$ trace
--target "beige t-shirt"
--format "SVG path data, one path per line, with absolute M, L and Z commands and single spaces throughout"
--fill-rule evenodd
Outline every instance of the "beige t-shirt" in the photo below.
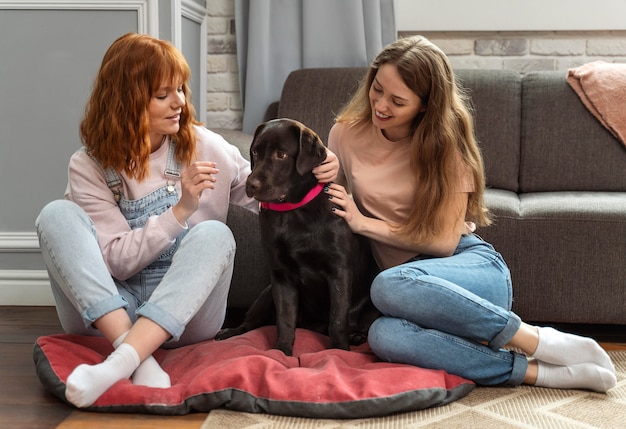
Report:
M 419 203 L 414 200 L 414 177 L 410 165 L 411 159 L 410 152 L 411 142 L 410 138 L 395 142 L 386 139 L 379 128 L 374 127 L 371 123 L 355 126 L 344 123 L 337 123 L 332 128 L 329 135 L 328 146 L 337 156 L 341 164 L 337 182 L 345 186 L 352 195 L 358 207 L 364 215 L 397 224 L 405 224 L 413 205 Z M 374 256 L 380 268 L 385 269 L 405 262 L 416 255 L 408 251 L 370 239 Z M 473 192 L 474 184 L 469 169 L 465 168 L 462 178 L 462 182 L 458 188 L 459 192 Z

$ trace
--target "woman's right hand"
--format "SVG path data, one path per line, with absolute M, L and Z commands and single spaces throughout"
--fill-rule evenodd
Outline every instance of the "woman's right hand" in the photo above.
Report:
M 336 207 L 332 210 L 336 215 L 343 218 L 349 226 L 352 231 L 356 233 L 360 233 L 361 223 L 365 217 L 363 215 L 359 210 L 351 195 L 349 195 L 344 187 L 336 183 L 332 183 L 327 186 L 327 190 L 326 192 L 329 198 Z
M 181 173 L 181 184 L 182 194 L 180 200 L 172 209 L 175 217 L 181 225 L 185 225 L 188 218 L 198 209 L 200 196 L 205 189 L 214 189 L 216 180 L 215 175 L 220 172 L 216 167 L 216 163 L 205 161 L 198 161 L 193 163 Z

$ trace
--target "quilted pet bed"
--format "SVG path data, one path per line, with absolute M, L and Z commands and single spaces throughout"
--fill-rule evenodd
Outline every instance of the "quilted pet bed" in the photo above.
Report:
M 417 410 L 446 404 L 467 395 L 475 386 L 473 382 L 441 371 L 379 361 L 366 343 L 347 351 L 328 348 L 328 337 L 306 330 L 298 329 L 292 358 L 272 348 L 276 338 L 275 327 L 268 326 L 222 341 L 209 341 L 172 350 L 158 349 L 154 356 L 171 378 L 172 387 L 164 389 L 133 385 L 130 380 L 120 381 L 101 396 L 88 410 L 92 411 L 176 415 L 192 412 L 206 412 L 219 407 L 237 411 L 317 418 L 363 418 Z M 112 352 L 111 345 L 103 338 L 62 334 L 39 337 L 34 347 L 33 356 L 38 376 L 45 388 L 65 402 L 65 380 L 74 368 L 82 363 L 93 364 L 100 362 Z

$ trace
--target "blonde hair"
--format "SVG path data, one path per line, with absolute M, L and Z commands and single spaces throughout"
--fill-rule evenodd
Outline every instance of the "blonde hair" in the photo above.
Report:
M 191 101 L 191 92 L 187 83 L 191 75 L 189 66 L 181 52 L 168 42 L 143 34 L 128 33 L 118 38 L 109 48 L 104 56 L 85 110 L 85 114 L 80 126 L 81 139 L 88 153 L 97 159 L 104 168 L 111 167 L 117 171 L 123 171 L 131 177 L 142 180 L 149 174 L 150 138 L 150 125 L 148 107 L 151 99 L 164 81 L 180 84 L 186 99 L 180 117 L 180 129 L 173 137 L 176 143 L 176 157 L 179 161 L 187 164 L 194 158 L 196 147 L 193 125 L 201 124 L 195 120 L 195 111 Z
M 482 226 L 490 225 L 490 217 L 484 202 L 485 177 L 482 157 L 474 135 L 472 115 L 468 97 L 456 83 L 454 74 L 446 55 L 437 47 L 421 35 L 399 39 L 385 47 L 374 60 L 354 96 L 338 115 L 335 121 L 357 124 L 362 124 L 371 121 L 372 112 L 369 97 L 369 91 L 379 68 L 384 64 L 395 64 L 403 81 L 420 99 L 426 108 L 416 116 L 412 124 L 411 165 L 415 181 L 414 201 L 421 202 L 414 205 L 405 224 L 395 226 L 394 230 L 413 241 L 418 242 L 439 232 L 446 214 L 446 203 L 453 194 L 460 180 L 458 168 L 458 153 L 471 172 L 475 189 L 469 196 L 466 219 Z

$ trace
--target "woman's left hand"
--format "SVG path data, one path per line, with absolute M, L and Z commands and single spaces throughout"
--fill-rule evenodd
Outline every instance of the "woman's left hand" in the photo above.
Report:
M 330 150 L 326 148 L 327 156 L 324 162 L 318 166 L 313 169 L 312 171 L 315 176 L 320 183 L 329 183 L 334 181 L 337 177 L 339 169 L 339 162 L 337 156 Z

